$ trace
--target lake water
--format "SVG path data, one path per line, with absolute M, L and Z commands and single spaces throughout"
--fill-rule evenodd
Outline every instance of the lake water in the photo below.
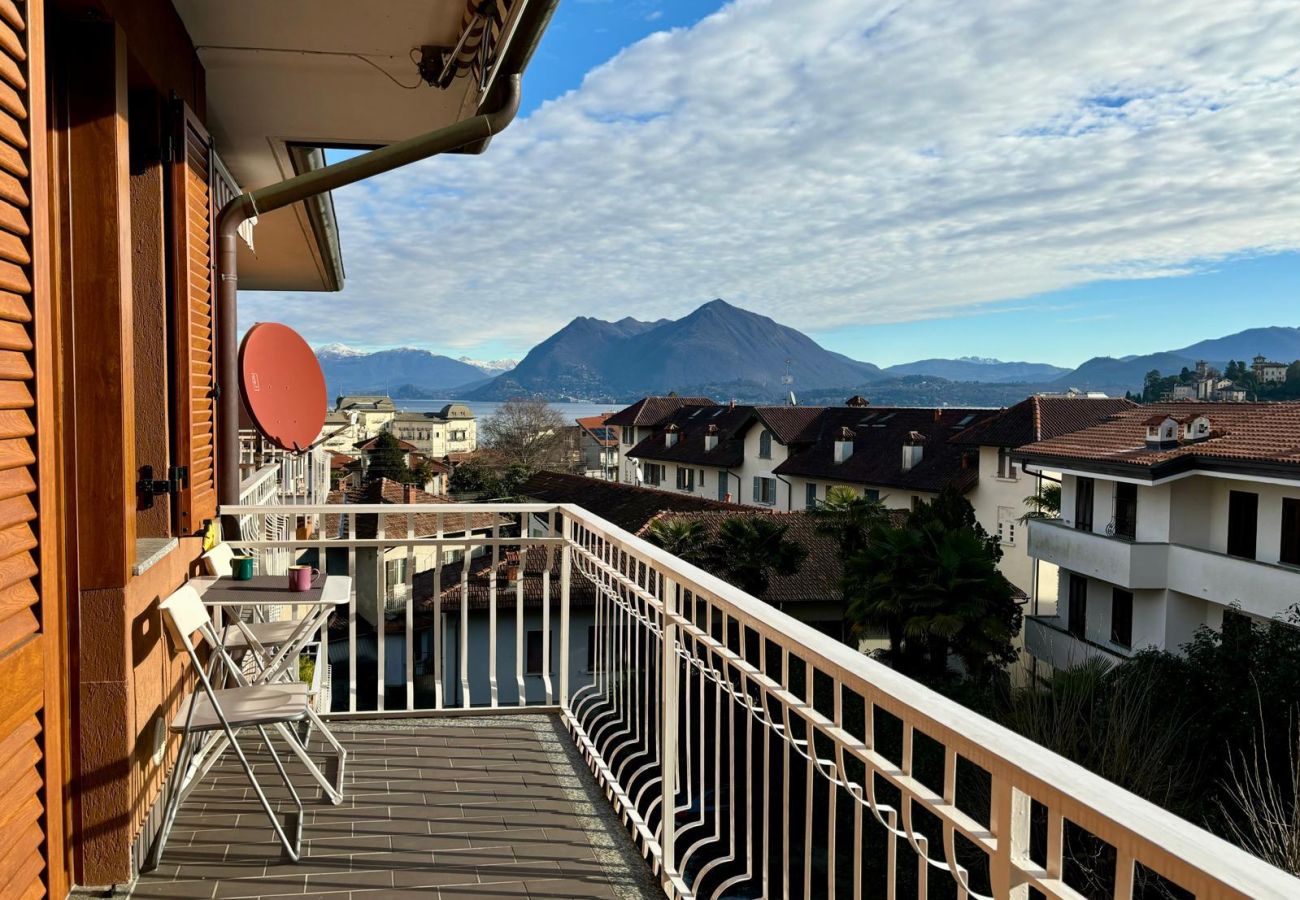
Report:
M 448 403 L 455 402 L 464 404 L 481 420 L 494 414 L 503 403 L 495 401 L 433 400 L 393 399 L 398 410 L 416 412 L 436 412 Z M 551 402 L 550 406 L 559 412 L 570 425 L 576 418 L 593 416 L 606 412 L 613 412 L 623 408 L 627 404 L 605 404 L 570 402 Z

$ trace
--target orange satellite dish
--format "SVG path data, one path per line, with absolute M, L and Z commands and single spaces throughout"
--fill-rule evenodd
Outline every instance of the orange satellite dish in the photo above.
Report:
M 325 379 L 316 356 L 305 340 L 291 328 L 277 323 L 257 323 L 250 328 L 244 337 L 239 350 L 240 387 L 245 407 L 257 430 L 277 448 L 298 452 L 308 449 L 320 434 L 324 424 L 327 402 Z

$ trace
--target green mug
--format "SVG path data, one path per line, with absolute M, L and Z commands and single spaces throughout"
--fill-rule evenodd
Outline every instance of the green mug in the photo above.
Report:
M 233 580 L 240 581 L 245 581 L 249 580 L 253 577 L 254 565 L 254 559 L 250 556 L 235 556 L 231 561 L 232 576 Z

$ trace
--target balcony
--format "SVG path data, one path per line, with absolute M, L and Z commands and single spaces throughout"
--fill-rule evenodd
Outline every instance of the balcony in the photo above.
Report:
M 1060 618 L 1049 616 L 1026 616 L 1023 624 L 1025 648 L 1033 657 L 1047 662 L 1055 669 L 1063 669 L 1078 665 L 1094 658 L 1099 658 L 1111 663 L 1116 663 L 1128 658 L 1121 652 L 1090 640 L 1080 638 L 1069 632 Z
M 254 808 L 231 781 L 191 816 L 190 846 L 174 841 L 160 874 L 210 897 L 302 894 L 439 889 L 442 896 L 603 896 L 606 889 L 634 891 L 642 874 L 667 897 L 884 897 L 935 896 L 1024 897 L 1028 885 L 1050 898 L 1076 898 L 1102 884 L 1106 896 L 1134 898 L 1167 880 L 1203 897 L 1300 897 L 1299 881 L 931 691 L 677 558 L 573 506 L 547 504 L 328 506 L 244 506 L 224 511 L 254 522 L 292 516 L 316 518 L 310 538 L 252 536 L 239 541 L 271 570 L 283 559 L 312 559 L 355 576 L 360 566 L 376 566 L 372 591 L 385 591 L 383 559 L 394 552 L 436 560 L 426 572 L 405 567 L 405 603 L 381 616 L 378 598 L 358 596 L 327 634 L 332 725 L 347 734 L 358 755 L 345 807 L 316 806 L 303 833 L 314 844 L 305 868 L 288 868 L 238 843 L 264 839 Z M 591 816 L 561 800 L 546 777 L 540 756 L 548 743 L 564 751 L 551 757 L 558 783 L 586 784 L 644 862 L 621 867 L 634 880 L 621 888 L 587 856 L 573 819 Z M 488 535 L 456 534 L 453 520 L 484 511 L 500 517 Z M 371 515 L 381 523 L 375 539 L 339 539 L 334 534 L 357 534 L 356 517 Z M 1084 829 L 1109 849 L 1087 854 L 1071 853 Z M 224 833 L 209 816 L 244 815 L 250 827 Z M 471 741 L 451 723 L 474 716 Z M 416 534 L 417 516 L 437 521 L 428 534 Z M 352 520 L 334 529 L 323 527 L 326 515 Z M 481 811 L 495 831 L 471 823 Z M 538 828 L 534 815 L 556 813 Z
M 1076 573 L 1100 579 L 1131 590 L 1165 588 L 1167 583 L 1169 544 L 1145 543 L 1074 528 L 1057 519 L 1034 519 L 1029 522 L 1029 555 Z

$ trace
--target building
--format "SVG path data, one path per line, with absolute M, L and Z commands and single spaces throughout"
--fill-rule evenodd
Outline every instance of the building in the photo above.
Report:
M 596 516 L 630 533 L 637 533 L 651 520 L 662 513 L 729 512 L 736 513 L 744 512 L 748 509 L 738 504 L 720 502 L 703 497 L 668 492 L 618 483 L 604 483 L 575 474 L 539 470 L 519 487 L 519 495 L 533 502 L 550 503 L 575 503 Z
M 1261 384 L 1284 383 L 1287 379 L 1287 374 L 1289 367 L 1286 363 L 1268 361 L 1263 355 L 1258 355 L 1253 358 L 1252 365 L 1252 371 L 1257 382 Z
M 1054 471 L 1062 475 L 1061 518 L 1029 523 L 1029 555 L 1059 568 L 1059 605 L 1056 615 L 1027 618 L 1026 645 L 1032 655 L 1052 667 L 1061 667 L 1091 656 L 1123 658 L 1147 646 L 1176 651 L 1201 625 L 1217 629 L 1229 611 L 1262 619 L 1277 617 L 1300 598 L 1300 408 L 1300 403 L 1187 404 L 1136 407 L 1094 426 L 1024 446 L 1013 455 L 1029 472 Z
M 605 425 L 619 429 L 620 482 L 627 484 L 638 484 L 636 463 L 628 457 L 628 452 L 655 429 L 663 425 L 674 411 L 685 406 L 716 406 L 711 399 L 700 397 L 646 397 L 615 413 L 608 418 Z
M 612 412 L 596 416 L 579 418 L 575 420 L 580 430 L 579 439 L 579 463 L 584 474 L 589 477 L 615 481 L 619 480 L 619 429 L 606 423 L 613 416 Z
M 1044 484 L 1059 480 L 1057 473 L 1038 471 L 1026 472 L 1012 457 L 1018 447 L 1055 437 L 1067 435 L 1099 423 L 1120 412 L 1134 408 L 1136 404 L 1123 399 L 1058 396 L 1033 396 L 960 431 L 951 439 L 954 444 L 978 450 L 978 480 L 968 494 L 978 521 L 989 533 L 998 535 L 1004 553 L 999 570 L 1034 602 L 1054 608 L 1057 581 L 1055 568 L 1030 558 L 1024 517 L 1029 510 L 1025 498 L 1041 493 Z
M 441 459 L 450 455 L 474 452 L 477 448 L 477 423 L 475 415 L 466 405 L 459 403 L 449 403 L 436 412 L 395 411 L 380 427 L 391 432 L 398 438 L 415 446 L 420 453 L 432 458 Z

